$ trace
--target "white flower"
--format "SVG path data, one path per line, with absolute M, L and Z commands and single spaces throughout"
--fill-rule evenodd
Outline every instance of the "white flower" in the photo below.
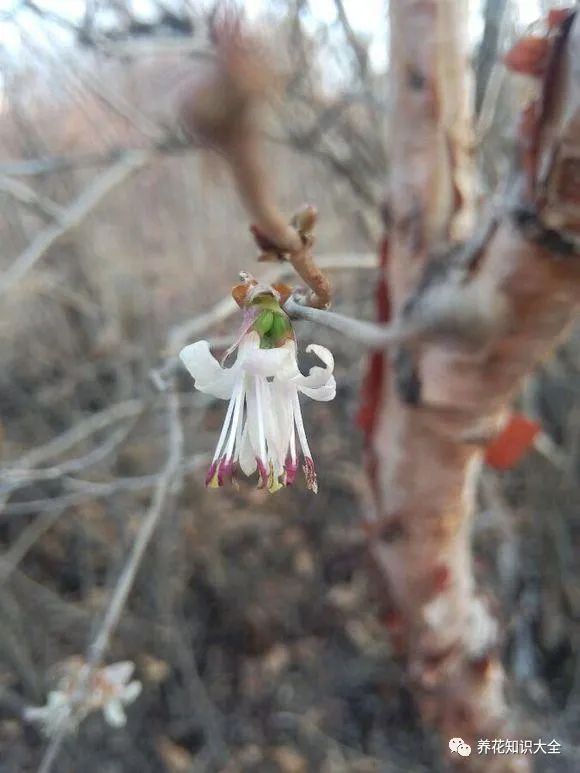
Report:
M 135 700 L 141 692 L 142 686 L 138 680 L 130 681 L 135 667 L 131 661 L 123 661 L 98 669 L 89 680 L 88 684 L 82 684 L 87 677 L 88 666 L 82 659 L 75 657 L 66 662 L 64 672 L 57 689 L 48 693 L 46 705 L 41 707 L 28 707 L 23 714 L 27 720 L 40 723 L 46 735 L 51 736 L 60 730 L 64 723 L 68 723 L 68 729 L 73 732 L 85 717 L 94 710 L 102 710 L 106 721 L 113 727 L 122 727 L 126 722 L 124 707 Z
M 108 724 L 114 727 L 120 727 L 126 725 L 126 718 L 124 707 L 135 701 L 140 694 L 142 689 L 141 681 L 130 681 L 136 666 L 130 661 L 122 661 L 102 668 L 95 675 L 93 688 L 90 698 L 91 708 L 97 709 L 101 708 Z
M 287 337 L 283 344 L 272 348 L 261 348 L 261 336 L 254 330 L 247 328 L 238 345 L 237 359 L 230 368 L 222 367 L 212 355 L 207 341 L 199 341 L 184 348 L 179 355 L 195 381 L 195 387 L 201 391 L 230 401 L 213 460 L 205 483 L 211 487 L 221 486 L 233 473 L 238 465 L 245 474 L 250 475 L 258 469 L 261 485 L 273 492 L 294 481 L 298 466 L 296 435 L 303 455 L 307 487 L 317 492 L 316 475 L 302 420 L 298 391 L 315 400 L 331 400 L 335 397 L 336 385 L 333 373 L 334 361 L 331 353 L 322 346 L 311 345 L 306 350 L 313 353 L 323 362 L 325 367 L 313 367 L 307 377 L 300 373 L 297 363 L 295 342 Z
M 27 721 L 38 723 L 40 724 L 45 735 L 49 737 L 55 734 L 66 721 L 70 718 L 70 724 L 71 730 L 75 729 L 81 718 L 77 718 L 73 721 L 70 703 L 70 699 L 64 691 L 59 690 L 55 690 L 48 693 L 46 705 L 41 707 L 27 707 L 24 711 L 24 716 Z

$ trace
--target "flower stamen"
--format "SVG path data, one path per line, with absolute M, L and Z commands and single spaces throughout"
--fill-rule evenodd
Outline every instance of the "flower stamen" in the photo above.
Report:
M 304 461 L 303 470 L 305 475 L 307 487 L 315 493 L 318 492 L 317 478 L 314 465 L 304 427 L 299 400 L 297 391 L 293 396 L 294 418 L 301 448 L 303 453 Z

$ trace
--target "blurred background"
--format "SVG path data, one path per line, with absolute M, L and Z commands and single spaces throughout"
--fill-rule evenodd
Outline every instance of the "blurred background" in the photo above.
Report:
M 165 397 L 154 388 L 150 375 L 171 355 L 176 334 L 227 296 L 241 268 L 261 275 L 246 215 L 220 159 L 168 140 L 168 109 L 180 78 L 212 59 L 211 5 L 190 0 L 0 0 L 0 431 L 0 772 L 36 771 L 46 744 L 38 728 L 21 720 L 24 707 L 44 704 L 63 660 L 87 650 L 166 463 L 168 439 Z M 179 370 L 177 381 L 184 440 L 181 474 L 143 563 L 106 660 L 133 660 L 144 689 L 122 729 L 111 729 L 96 712 L 65 745 L 54 770 L 65 772 L 250 771 L 291 773 L 441 770 L 435 743 L 419 725 L 401 672 L 387 642 L 365 569 L 364 543 L 358 525 L 364 494 L 362 439 L 354 423 L 366 361 L 357 346 L 330 332 L 299 323 L 299 341 L 325 344 L 335 353 L 338 390 L 334 403 L 305 404 L 305 419 L 319 473 L 320 493 L 315 497 L 300 484 L 271 496 L 243 480 L 238 490 L 205 491 L 203 481 L 224 415 L 224 403 L 194 392 L 191 380 Z M 381 234 L 380 209 L 389 160 L 386 127 L 389 88 L 386 9 L 380 0 L 250 1 L 241 5 L 275 50 L 282 84 L 265 120 L 266 150 L 282 208 L 289 215 L 305 201 L 319 208 L 316 253 L 333 265 L 336 310 L 372 319 L 377 245 Z M 537 758 L 537 770 L 580 770 L 580 571 L 575 556 L 580 540 L 580 340 L 575 335 L 527 385 L 521 400 L 524 411 L 541 420 L 557 451 L 550 460 L 533 452 L 513 473 L 482 472 L 474 539 L 478 578 L 496 596 L 505 634 L 505 656 L 516 704 L 541 730 L 541 737 L 563 743 L 559 758 Z M 526 81 L 507 74 L 497 59 L 552 3 L 514 0 L 472 2 L 470 29 L 477 115 L 476 135 L 481 197 L 493 190 L 509 162 L 515 111 L 526 95 Z M 238 322 L 218 314 L 196 334 L 224 349 Z

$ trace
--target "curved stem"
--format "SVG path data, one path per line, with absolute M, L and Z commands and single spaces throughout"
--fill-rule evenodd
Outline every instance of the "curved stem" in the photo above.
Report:
M 410 331 L 406 331 L 397 323 L 385 325 L 359 320 L 337 313 L 301 305 L 291 297 L 284 306 L 285 311 L 292 317 L 307 320 L 324 326 L 341 333 L 351 339 L 363 344 L 371 349 L 382 349 L 412 338 Z

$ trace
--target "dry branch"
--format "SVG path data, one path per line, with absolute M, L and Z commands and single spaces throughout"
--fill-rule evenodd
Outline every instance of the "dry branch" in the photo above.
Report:
M 15 199 L 31 209 L 45 219 L 49 221 L 55 220 L 59 222 L 63 214 L 62 208 L 55 203 L 50 198 L 43 196 L 24 183 L 9 177 L 2 177 L 0 180 L 0 191 L 4 192 L 10 195 Z
M 88 499 L 105 498 L 119 493 L 138 492 L 153 488 L 157 485 L 163 473 L 157 472 L 151 474 L 118 478 L 108 481 L 92 481 L 75 478 L 64 478 L 65 488 L 72 492 L 59 497 L 55 497 L 15 502 L 10 502 L 2 507 L 2 515 L 10 517 L 37 513 L 52 512 L 59 509 L 75 506 L 80 504 Z M 208 463 L 211 457 L 210 453 L 198 453 L 184 460 L 181 471 L 184 474 L 201 468 Z
M 93 180 L 72 204 L 63 209 L 58 222 L 50 225 L 40 232 L 31 243 L 0 276 L 0 294 L 5 293 L 24 277 L 45 254 L 48 249 L 66 234 L 78 227 L 103 198 L 112 190 L 146 165 L 150 159 L 150 152 L 143 150 L 130 151 Z
M 162 474 L 159 479 L 148 511 L 143 519 L 129 556 L 115 586 L 99 629 L 88 650 L 86 666 L 75 695 L 72 700 L 81 705 L 87 699 L 86 692 L 92 682 L 96 669 L 102 664 L 112 637 L 120 622 L 127 601 L 143 558 L 157 526 L 169 502 L 176 492 L 176 484 L 180 477 L 183 448 L 183 436 L 179 413 L 178 395 L 171 388 L 167 394 L 167 404 L 169 431 L 167 460 Z M 39 773 L 50 773 L 56 760 L 69 727 L 68 718 L 63 721 L 52 739 L 40 764 Z
M 41 176 L 73 170 L 113 165 L 128 153 L 143 150 L 143 147 L 115 146 L 101 152 L 87 153 L 75 153 L 59 155 L 50 155 L 32 158 L 7 160 L 0 162 L 0 174 L 11 176 L 25 176 L 30 177 Z M 161 152 L 171 143 L 165 142 L 146 147 L 150 153 Z M 176 145 L 175 150 L 182 149 Z
M 55 508 L 55 509 L 41 514 L 28 526 L 26 527 L 15 541 L 0 557 L 0 585 L 4 585 L 18 565 L 41 536 L 55 524 L 65 511 L 65 508 Z
M 113 404 L 102 411 L 93 414 L 43 445 L 38 446 L 8 465 L 4 470 L 19 469 L 30 469 L 59 456 L 96 433 L 112 425 L 124 420 L 133 419 L 139 415 L 144 409 L 144 401 L 137 399 L 133 399 Z

